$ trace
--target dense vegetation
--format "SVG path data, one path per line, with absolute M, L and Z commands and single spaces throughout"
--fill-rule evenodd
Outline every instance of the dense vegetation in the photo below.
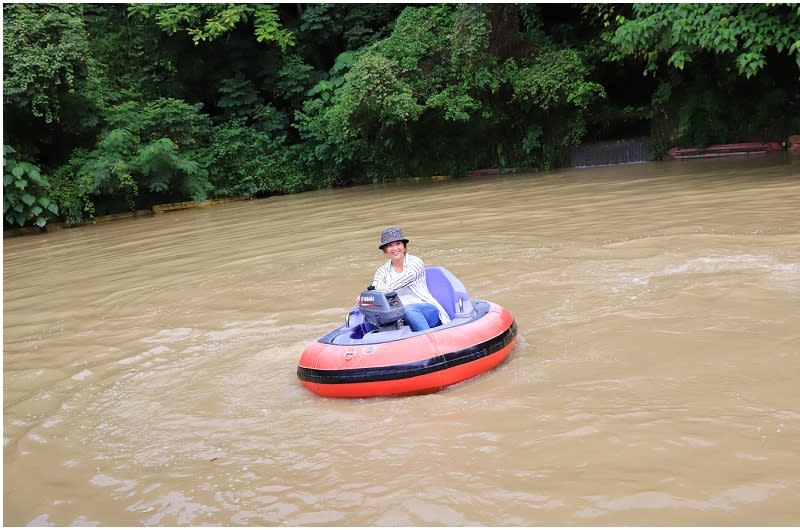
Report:
M 412 176 L 460 173 L 482 167 L 558 167 L 566 163 L 570 147 L 586 141 L 648 136 L 656 155 L 672 146 L 751 140 L 781 140 L 800 130 L 800 6 L 791 4 L 3 4 L 4 226 L 39 225 L 58 216 L 70 225 L 95 215 L 148 207 L 156 203 L 236 196 L 254 197 Z

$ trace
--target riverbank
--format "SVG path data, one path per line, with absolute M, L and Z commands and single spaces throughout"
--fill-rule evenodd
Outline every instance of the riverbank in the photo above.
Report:
M 175 211 L 193 208 L 202 208 L 231 202 L 252 200 L 244 197 L 233 197 L 196 202 L 190 201 L 154 205 L 150 208 L 118 213 L 95 217 L 74 225 L 67 226 L 64 222 L 51 221 L 44 227 L 29 226 L 3 229 L 3 238 L 42 234 L 89 225 L 139 217 L 147 217 Z M 800 160 L 800 135 L 790 137 L 789 149 L 784 150 L 776 143 L 760 144 L 768 147 L 761 149 L 754 149 L 752 144 L 727 144 L 723 146 L 711 146 L 705 149 L 714 154 L 703 156 L 694 148 L 674 148 L 669 151 L 682 156 L 666 156 L 662 161 L 648 160 L 640 163 L 686 160 L 702 158 L 725 158 L 735 155 L 739 157 L 761 156 L 787 152 L 794 159 Z M 523 172 L 539 173 L 540 168 L 484 168 L 468 171 L 463 178 L 474 178 L 498 176 Z M 446 175 L 434 175 L 427 177 L 410 177 L 404 180 L 415 182 L 426 180 L 439 181 L 454 178 Z M 625 165 L 619 162 L 611 165 Z
M 190 201 L 154 205 L 152 208 L 118 213 L 95 217 L 78 224 L 68 226 L 64 223 L 55 221 L 47 223 L 45 227 L 28 226 L 16 228 L 4 229 L 3 238 L 42 234 L 53 232 L 68 228 L 76 228 L 81 226 L 92 225 L 130 218 L 154 216 L 168 212 L 194 208 L 202 208 L 225 203 L 247 200 L 249 199 L 242 197 L 230 198 L 216 199 L 196 202 Z

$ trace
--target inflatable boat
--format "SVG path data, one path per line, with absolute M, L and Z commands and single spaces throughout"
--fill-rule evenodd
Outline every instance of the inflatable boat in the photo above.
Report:
M 403 306 L 396 293 L 371 290 L 362 292 L 356 305 L 346 318 L 344 324 L 316 340 L 305 348 L 298 363 L 297 375 L 303 386 L 315 394 L 327 397 L 352 398 L 422 394 L 435 392 L 493 369 L 506 359 L 516 343 L 517 325 L 509 310 L 491 302 L 471 299 L 462 283 L 444 267 L 426 267 L 426 280 L 431 293 L 447 311 L 452 321 L 423 331 L 413 332 L 403 320 Z

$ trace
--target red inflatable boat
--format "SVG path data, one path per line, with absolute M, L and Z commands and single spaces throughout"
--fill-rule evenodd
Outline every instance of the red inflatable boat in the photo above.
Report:
M 419 332 L 412 332 L 402 319 L 402 306 L 395 294 L 376 291 L 363 291 L 358 305 L 347 317 L 345 324 L 313 342 L 304 350 L 298 363 L 297 374 L 303 386 L 316 394 L 327 397 L 353 398 L 421 394 L 434 392 L 484 373 L 502 363 L 516 344 L 516 322 L 505 308 L 491 302 L 470 299 L 462 283 L 443 267 L 430 267 L 425 270 L 428 288 L 450 315 L 452 322 Z

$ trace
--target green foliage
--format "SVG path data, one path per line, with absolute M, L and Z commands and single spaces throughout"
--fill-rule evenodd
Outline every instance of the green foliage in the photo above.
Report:
M 681 71 L 701 53 L 709 53 L 728 58 L 742 77 L 751 78 L 765 67 L 767 54 L 770 49 L 793 56 L 796 63 L 800 69 L 800 9 L 790 4 L 634 4 L 633 9 L 635 18 L 628 19 L 621 15 L 617 19 L 618 26 L 611 39 L 619 51 L 618 58 L 630 55 L 642 58 L 646 64 L 645 72 L 654 74 L 665 59 L 666 64 Z
M 3 7 L 3 93 L 4 141 L 25 153 L 26 158 L 49 174 L 54 166 L 64 161 L 75 144 L 93 136 L 99 123 L 100 110 L 105 104 L 109 92 L 104 87 L 103 67 L 91 53 L 84 14 L 86 6 L 79 4 L 35 4 L 5 3 Z
M 403 9 L 403 4 L 381 3 L 338 4 L 334 3 L 321 3 L 317 4 L 306 4 L 297 33 L 300 47 L 313 49 L 316 54 L 328 49 L 336 50 L 335 56 L 344 51 L 357 50 L 387 37 L 398 15 Z M 302 41 L 314 43 L 303 46 Z
M 77 100 L 76 94 L 85 89 L 93 72 L 82 15 L 83 6 L 79 4 L 3 4 L 3 94 L 4 104 L 25 110 L 29 115 L 43 119 L 47 124 L 61 121 L 64 106 Z
M 247 115 L 252 107 L 260 102 L 261 97 L 258 91 L 252 82 L 244 77 L 241 73 L 234 77 L 223 79 L 220 84 L 219 92 L 220 96 L 216 106 L 233 114 Z
M 693 90 L 677 113 L 678 119 L 678 137 L 690 137 L 692 145 L 707 145 L 724 140 L 726 127 L 722 118 L 724 109 L 720 100 L 714 97 L 711 91 Z
M 555 49 L 542 52 L 530 66 L 519 68 L 513 61 L 509 61 L 506 69 L 516 100 L 547 110 L 552 107 L 571 105 L 582 109 L 605 96 L 604 88 L 597 83 L 586 80 L 589 72 L 577 52 L 571 49 Z
M 309 94 L 320 98 L 307 101 L 298 116 L 297 126 L 304 139 L 315 144 L 314 156 L 317 168 L 333 168 L 341 174 L 361 174 L 355 179 L 376 180 L 400 176 L 416 171 L 413 161 L 421 158 L 416 154 L 421 121 L 428 122 L 427 112 L 445 121 L 466 122 L 481 111 L 480 94 L 498 84 L 491 70 L 492 61 L 487 52 L 489 28 L 484 15 L 475 7 L 442 5 L 424 8 L 406 8 L 399 17 L 392 35 L 352 56 L 340 56 L 327 81 L 318 83 Z
M 367 148 L 356 130 L 347 126 L 350 117 L 344 114 L 345 110 L 337 106 L 326 108 L 321 98 L 305 101 L 302 111 L 296 113 L 294 124 L 305 144 L 312 146 L 306 154 L 304 162 L 320 187 L 326 187 L 336 182 L 339 177 L 348 172 L 348 168 L 355 164 L 359 157 L 359 153 Z
M 699 65 L 693 65 L 684 72 L 665 77 L 652 97 L 652 122 L 653 154 L 658 157 L 675 145 L 703 146 L 714 143 L 782 139 L 800 128 L 800 115 L 786 113 L 787 101 L 791 101 L 791 95 L 783 88 L 774 84 L 770 78 L 745 79 L 739 78 L 724 83 L 726 89 L 723 93 L 718 87 L 719 80 L 705 75 Z
M 401 78 L 402 73 L 397 63 L 378 54 L 364 54 L 346 76 L 348 90 L 340 100 L 354 118 L 358 116 L 371 122 L 377 119 L 384 127 L 404 124 L 418 118 L 422 110 L 412 92 L 412 87 Z
M 496 62 L 488 51 L 491 28 L 483 12 L 476 6 L 459 6 L 439 5 L 434 7 L 420 8 L 406 8 L 398 19 L 392 36 L 375 45 L 375 51 L 397 65 L 399 75 L 424 108 L 439 112 L 445 120 L 464 122 L 481 108 L 480 97 L 485 91 L 496 91 L 499 87 L 499 80 L 496 75 Z
M 711 143 L 780 138 L 795 128 L 800 119 L 774 103 L 781 96 L 785 105 L 800 88 L 800 51 L 796 44 L 800 38 L 800 9 L 789 4 L 634 4 L 631 18 L 617 16 L 617 29 L 608 35 L 608 41 L 616 47 L 615 59 L 635 58 L 643 64 L 645 74 L 659 75 L 660 83 L 652 98 L 651 111 L 653 144 L 657 155 L 672 145 L 706 145 Z
M 195 45 L 205 42 L 209 42 L 229 33 L 240 24 L 247 22 L 253 23 L 255 39 L 260 43 L 275 43 L 284 51 L 295 44 L 295 39 L 292 33 L 281 25 L 275 6 L 270 4 L 132 4 L 129 8 L 131 13 L 146 19 L 153 19 L 158 26 L 171 35 L 180 32 L 186 32 L 191 38 Z
M 476 164 L 538 164 L 551 168 L 564 161 L 570 146 L 580 142 L 587 129 L 585 115 L 606 96 L 603 86 L 589 79 L 590 71 L 577 50 L 549 45 L 540 33 L 541 47 L 538 53 L 517 60 L 509 59 L 501 65 L 491 53 L 492 29 L 484 9 L 474 6 L 437 5 L 429 7 L 404 9 L 391 36 L 353 55 L 348 69 L 334 72 L 314 87 L 295 124 L 304 140 L 315 145 L 313 160 L 316 174 L 328 168 L 339 175 L 356 173 L 362 181 L 446 170 L 459 172 Z M 527 10 L 527 27 L 537 29 L 536 10 Z M 442 138 L 450 143 L 450 149 L 441 145 Z
M 514 101 L 519 102 L 521 112 L 512 122 L 521 134 L 521 148 L 527 157 L 546 169 L 557 167 L 566 162 L 569 148 L 579 144 L 587 132 L 587 116 L 594 106 L 606 98 L 604 86 L 588 79 L 591 72 L 576 49 L 544 47 L 538 55 L 527 60 L 527 64 L 520 66 L 511 58 L 503 65 L 503 71 L 512 91 Z
M 129 100 L 149 100 L 161 97 L 180 97 L 183 89 L 180 83 L 178 55 L 183 51 L 176 39 L 170 40 L 163 31 L 147 20 L 140 17 L 130 16 L 126 4 L 87 4 L 84 8 L 84 17 L 89 39 L 90 53 L 103 68 L 107 106 Z
M 313 67 L 305 63 L 299 55 L 294 54 L 286 57 L 283 65 L 278 72 L 278 78 L 275 83 L 278 96 L 283 100 L 290 102 L 292 106 L 299 105 L 304 99 L 314 80 L 322 76 L 314 72 Z
M 6 141 L 49 176 L 50 187 L 30 194 L 49 197 L 69 225 L 89 216 L 183 200 L 235 195 L 256 196 L 430 174 L 459 174 L 476 167 L 557 167 L 568 162 L 569 148 L 587 139 L 600 140 L 627 133 L 634 122 L 639 136 L 650 126 L 653 149 L 663 151 L 674 145 L 778 138 L 800 130 L 800 113 L 793 112 L 800 83 L 800 9 L 790 4 L 139 4 L 5 4 L 4 15 L 4 108 Z M 31 206 L 19 195 L 15 176 L 8 195 L 23 209 Z M 35 185 L 29 175 L 39 175 L 20 163 L 27 192 Z
M 111 108 L 107 117 L 108 127 L 95 148 L 85 154 L 80 154 L 81 163 L 77 173 L 78 190 L 85 199 L 90 214 L 98 201 L 123 199 L 128 209 L 136 209 L 143 194 L 151 201 L 155 199 L 165 202 L 187 200 L 204 200 L 211 188 L 207 178 L 208 159 L 205 150 L 210 123 L 209 118 L 199 112 L 200 106 L 171 99 L 161 99 L 147 104 L 128 102 Z
M 310 189 L 315 186 L 305 175 L 297 149 L 287 144 L 283 117 L 272 107 L 261 107 L 253 112 L 250 122 L 244 117 L 236 117 L 214 127 L 210 143 L 211 164 L 209 178 L 217 196 L 234 196 L 253 197 L 289 193 Z
M 345 82 L 344 75 L 352 66 L 357 59 L 357 55 L 353 52 L 347 51 L 339 55 L 336 59 L 334 65 L 330 70 L 329 77 L 321 80 L 308 91 L 307 96 L 311 97 L 318 96 L 325 102 L 329 102 L 336 93 L 340 92 Z
M 60 214 L 66 226 L 72 226 L 80 224 L 85 216 L 94 214 L 94 203 L 83 192 L 77 175 L 85 160 L 85 151 L 77 150 L 69 162 L 60 166 L 50 177 L 50 194 L 60 207 Z
M 4 186 L 3 190 L 4 220 L 10 225 L 24 226 L 30 224 L 43 228 L 50 218 L 59 214 L 58 205 L 46 194 L 49 184 L 46 178 L 41 175 L 38 167 L 30 163 L 17 161 L 14 148 L 4 144 L 3 149 L 4 154 L 3 165 Z

